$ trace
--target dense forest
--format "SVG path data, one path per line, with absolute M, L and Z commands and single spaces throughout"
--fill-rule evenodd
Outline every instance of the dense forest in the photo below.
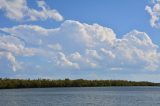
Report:
M 145 82 L 146 81 L 142 82 L 129 81 L 123 80 L 87 80 L 81 79 L 73 80 L 67 79 L 61 80 L 57 80 L 41 79 L 32 80 L 28 79 L 24 80 L 25 79 L 11 79 L 3 78 L 5 79 L 0 78 L 0 89 L 4 89 L 19 88 L 38 88 L 55 87 L 94 87 L 111 86 L 158 86 L 160 85 L 159 83 Z

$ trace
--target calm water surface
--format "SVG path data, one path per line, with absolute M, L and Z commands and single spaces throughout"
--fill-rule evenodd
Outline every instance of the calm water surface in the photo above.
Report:
M 160 87 L 91 87 L 83 88 L 77 87 L 79 88 L 45 88 L 25 89 L 16 89 L 0 90 L 0 106 L 160 106 Z

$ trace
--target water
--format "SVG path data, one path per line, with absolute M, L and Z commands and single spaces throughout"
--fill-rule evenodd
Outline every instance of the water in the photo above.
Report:
M 160 106 L 160 87 L 91 87 L 83 88 L 77 87 L 79 88 L 44 88 L 24 89 L 16 89 L 0 90 L 0 106 Z

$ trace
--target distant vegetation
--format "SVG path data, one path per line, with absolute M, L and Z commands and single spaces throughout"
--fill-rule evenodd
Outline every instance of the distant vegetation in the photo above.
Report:
M 160 84 L 156 83 L 146 82 L 137 82 L 133 81 L 119 80 L 86 80 L 82 79 L 72 80 L 68 79 L 62 80 L 57 80 L 41 79 L 33 80 L 27 79 L 29 80 L 19 79 L 9 79 L 5 78 L 5 79 L 0 78 L 0 89 L 4 89 L 19 88 L 41 88 L 58 87 L 94 87 L 111 86 L 159 86 Z

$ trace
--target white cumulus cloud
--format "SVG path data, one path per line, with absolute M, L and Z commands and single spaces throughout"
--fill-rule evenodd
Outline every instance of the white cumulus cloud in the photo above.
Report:
M 7 17 L 14 20 L 21 21 L 23 20 L 28 21 L 32 21 L 41 20 L 52 19 L 57 21 L 61 21 L 63 20 L 63 16 L 56 10 L 54 9 L 50 9 L 50 7 L 45 3 L 46 2 L 42 0 L 38 0 L 36 1 L 38 6 L 41 9 L 39 10 L 38 10 L 28 7 L 27 2 L 29 0 L 0 0 L 0 10 L 3 10 L 6 16 Z
M 31 25 L 21 25 L 9 28 L 0 28 L 0 30 L 5 33 L 0 35 L 0 49 L 1 53 L 7 52 L 11 54 L 16 58 L 12 60 L 5 56 L 9 61 L 13 68 L 18 65 L 14 63 L 17 61 L 27 64 L 28 61 L 19 60 L 20 57 L 25 58 L 30 58 L 33 60 L 38 56 L 50 62 L 49 65 L 53 66 L 55 70 L 56 69 L 71 70 L 69 69 L 80 70 L 108 70 L 112 71 L 119 70 L 126 70 L 131 71 L 135 70 L 144 71 L 158 71 L 160 68 L 160 54 L 158 51 L 158 46 L 152 42 L 150 38 L 145 32 L 141 32 L 136 30 L 134 30 L 126 34 L 121 38 L 117 38 L 116 35 L 112 29 L 96 24 L 91 25 L 71 20 L 67 20 L 58 27 L 59 28 L 55 28 L 47 29 L 39 26 Z M 45 67 L 45 63 L 40 67 Z
M 151 17 L 150 22 L 151 26 L 156 28 L 160 28 L 160 1 L 158 0 L 152 0 L 152 5 L 151 6 L 147 5 L 145 8 L 145 9 L 149 14 Z

